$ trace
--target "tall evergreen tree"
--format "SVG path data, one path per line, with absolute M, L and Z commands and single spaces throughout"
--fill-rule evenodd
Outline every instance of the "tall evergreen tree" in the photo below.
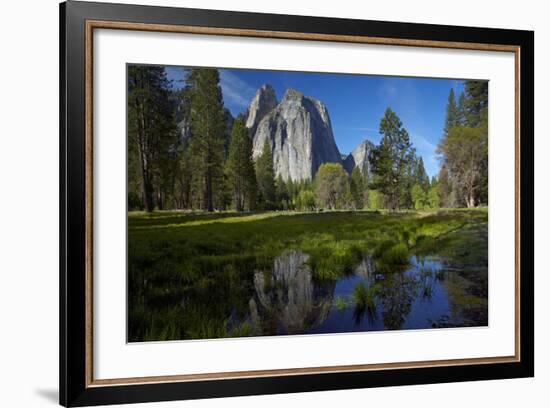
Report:
M 467 95 L 466 102 L 467 126 L 479 128 L 481 133 L 481 138 L 480 147 L 483 153 L 479 165 L 480 170 L 479 181 L 480 186 L 476 194 L 476 202 L 486 204 L 488 203 L 488 112 L 488 81 L 465 81 L 465 88 Z
M 414 182 L 418 184 L 426 191 L 430 185 L 430 181 L 429 177 L 426 172 L 423 161 L 423 159 L 421 156 L 414 159 Z
M 365 187 L 363 177 L 358 167 L 354 167 L 351 174 L 350 183 L 350 191 L 352 196 L 354 207 L 357 209 L 363 209 L 365 202 L 364 204 Z
M 181 148 L 176 168 L 175 183 L 174 190 L 175 188 L 175 200 L 177 208 L 191 208 L 192 204 L 192 174 L 191 161 L 189 149 Z
M 458 107 L 459 115 L 458 123 L 450 129 L 445 130 L 438 147 L 441 163 L 441 168 L 439 178 L 439 189 L 441 205 L 446 206 L 472 206 L 487 203 L 488 199 L 488 83 L 484 81 L 465 81 L 464 90 L 461 94 Z
M 467 116 L 466 99 L 466 95 L 463 89 L 460 94 L 457 107 L 458 116 L 457 119 L 457 125 L 460 126 L 465 126 L 467 123 Z
M 164 67 L 131 65 L 128 69 L 128 133 L 129 141 L 128 146 L 129 164 L 139 163 L 139 172 L 141 176 L 141 186 L 145 209 L 151 213 L 157 204 L 162 207 L 163 197 L 172 178 L 174 166 L 170 165 L 170 159 L 174 158 L 177 140 L 175 121 L 173 109 L 169 96 L 169 84 Z M 135 174 L 129 171 L 129 175 Z
M 223 174 L 224 144 L 224 132 L 225 126 L 222 93 L 219 83 L 219 74 L 216 69 L 199 68 L 190 70 L 187 80 L 191 103 L 191 125 L 192 137 L 190 143 L 190 149 L 194 163 L 195 185 L 200 197 L 201 208 L 208 211 L 214 211 L 214 199 L 216 186 L 220 185 Z
M 260 206 L 264 209 L 274 209 L 275 207 L 276 196 L 275 177 L 272 150 L 269 142 L 266 138 L 262 151 L 262 154 L 257 158 L 255 164 Z
M 239 115 L 233 124 L 229 146 L 228 158 L 226 164 L 226 173 L 229 185 L 231 188 L 236 211 L 244 211 L 246 205 L 251 210 L 256 198 L 256 180 L 253 160 L 252 159 L 252 141 L 248 134 L 248 130 L 245 125 L 245 121 L 242 115 Z
M 288 189 L 287 184 L 283 179 L 281 174 L 279 174 L 276 180 L 276 196 L 277 206 L 283 209 L 290 209 L 290 197 Z
M 374 149 L 372 154 L 374 179 L 373 187 L 381 192 L 387 201 L 387 205 L 389 209 L 394 210 L 399 209 L 401 204 L 401 199 L 407 186 L 406 187 L 407 172 L 414 157 L 414 150 L 409 139 L 409 135 L 398 116 L 388 107 L 380 123 L 380 132 L 383 136 L 379 146 Z
M 454 90 L 455 89 L 451 88 L 449 93 L 447 105 L 446 109 L 446 113 L 444 129 L 444 134 L 446 135 L 452 127 L 457 126 L 459 122 L 459 110 L 457 106 L 455 96 Z
M 476 127 L 481 125 L 487 109 L 488 107 L 488 81 L 466 81 L 464 86 L 467 97 L 465 103 L 465 107 L 467 118 L 467 125 L 471 127 Z

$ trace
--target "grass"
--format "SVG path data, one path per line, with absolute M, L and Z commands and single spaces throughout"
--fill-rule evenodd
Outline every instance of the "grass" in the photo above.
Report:
M 254 291 L 252 275 L 255 271 L 272 269 L 273 258 L 288 250 L 299 250 L 309 255 L 308 262 L 314 280 L 332 282 L 350 273 L 365 256 L 372 256 L 378 271 L 388 272 L 401 271 L 406 268 L 412 255 L 438 254 L 449 260 L 449 267 L 463 270 L 485 268 L 487 264 L 487 211 L 483 209 L 393 213 L 368 211 L 308 213 L 293 212 L 235 213 L 215 213 L 211 214 L 187 212 L 130 213 L 128 217 L 129 327 L 130 340 L 223 337 L 238 333 L 245 335 L 251 331 L 249 325 L 243 324 L 236 326 L 230 323 L 227 316 L 246 316 L 249 312 L 250 293 Z M 455 285 L 457 302 L 469 302 L 474 295 L 474 304 L 481 304 L 486 296 L 483 292 L 483 279 L 479 278 L 482 289 L 473 289 L 462 282 Z M 366 307 L 375 300 L 374 289 L 357 287 L 353 294 L 353 301 Z M 339 310 L 344 309 L 351 300 L 335 298 L 332 304 Z M 186 305 L 186 314 L 177 306 L 183 300 Z M 208 305 L 200 305 L 208 298 Z M 459 291 L 466 288 L 467 295 Z
M 380 253 L 379 260 L 386 265 L 407 265 L 409 262 L 409 250 L 405 242 L 401 242 L 393 245 L 390 245 L 387 249 Z
M 345 297 L 339 296 L 338 296 L 333 300 L 333 304 L 336 309 L 340 311 L 344 310 L 348 307 L 348 303 Z
M 362 281 L 354 287 L 353 292 L 353 297 L 356 303 L 359 308 L 367 308 L 374 309 L 376 305 L 376 299 L 377 289 L 375 285 L 365 285 Z

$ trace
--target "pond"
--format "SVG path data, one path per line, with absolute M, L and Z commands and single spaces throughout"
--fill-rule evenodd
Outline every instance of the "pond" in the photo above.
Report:
M 212 270 L 202 279 L 171 296 L 171 287 L 148 288 L 147 280 L 131 287 L 130 298 L 134 312 L 141 310 L 144 315 L 130 321 L 129 341 L 173 339 L 181 339 L 358 332 L 363 331 L 417 329 L 487 325 L 487 268 L 454 267 L 443 257 L 413 255 L 402 265 L 383 265 L 370 256 L 364 256 L 352 269 L 340 273 L 337 279 L 321 279 L 313 272 L 309 254 L 299 250 L 286 250 L 272 259 L 254 259 L 227 265 L 221 270 Z M 147 293 L 146 298 L 139 293 Z

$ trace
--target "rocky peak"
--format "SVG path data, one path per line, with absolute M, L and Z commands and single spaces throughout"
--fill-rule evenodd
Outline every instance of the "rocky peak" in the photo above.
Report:
M 294 181 L 305 180 L 312 180 L 320 165 L 327 162 L 341 163 L 340 154 L 335 143 L 328 111 L 322 102 L 293 89 L 288 89 L 279 104 L 261 119 L 254 132 L 253 157 L 258 157 L 262 152 L 263 147 L 266 141 L 272 146 L 275 173 L 286 180 L 290 179 Z
M 250 129 L 250 133 L 252 136 L 255 134 L 258 124 L 265 116 L 268 113 L 276 107 L 277 103 L 276 95 L 274 89 L 268 84 L 263 84 L 257 91 L 251 102 L 246 114 L 246 127 Z
M 303 93 L 291 88 L 287 89 L 283 97 L 282 101 L 289 102 L 293 101 L 300 102 L 304 97 Z
M 361 172 L 364 176 L 368 176 L 371 172 L 371 165 L 369 157 L 370 157 L 371 153 L 375 146 L 372 142 L 368 140 L 364 140 L 346 157 L 343 164 L 348 173 L 352 174 L 351 173 L 355 167 L 358 167 Z

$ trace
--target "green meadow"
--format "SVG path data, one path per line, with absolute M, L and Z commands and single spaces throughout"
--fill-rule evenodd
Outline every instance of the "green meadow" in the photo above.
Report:
M 381 329 L 405 328 L 422 299 L 436 289 L 435 301 L 449 309 L 439 320 L 425 322 L 426 327 L 468 326 L 487 324 L 487 228 L 488 214 L 486 209 L 455 210 L 383 212 L 362 211 L 233 213 L 154 212 L 130 212 L 128 218 L 129 341 L 170 340 L 311 332 L 323 328 L 323 321 L 331 322 L 332 315 L 353 309 L 356 319 L 358 311 L 369 309 L 374 320 L 379 312 Z M 383 294 L 388 282 L 410 292 L 408 304 L 389 305 Z M 366 260 L 372 265 L 369 278 L 354 282 L 357 269 Z M 280 261 L 281 254 L 301 254 L 299 260 Z M 350 292 L 338 292 L 348 281 L 356 283 Z M 397 320 L 387 316 L 389 310 L 400 313 Z M 349 324 L 349 331 L 357 330 L 357 319 Z M 424 283 L 429 275 L 433 286 L 426 288 Z M 288 323 L 289 307 L 294 315 L 292 324 Z M 396 302 L 408 301 L 402 293 Z M 389 321 L 400 323 L 388 328 Z

